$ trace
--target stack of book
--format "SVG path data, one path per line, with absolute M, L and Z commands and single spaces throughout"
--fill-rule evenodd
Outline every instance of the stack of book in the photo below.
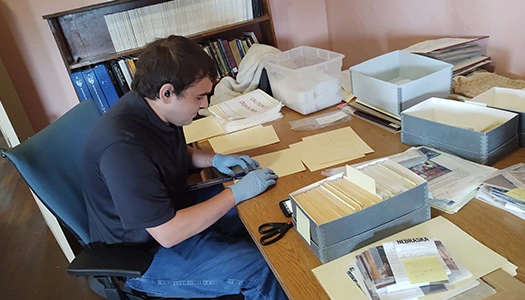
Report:
M 101 113 L 104 113 L 118 101 L 126 92 L 130 91 L 136 68 L 135 64 L 138 58 L 134 56 L 127 56 L 95 65 L 84 69 L 75 71 L 69 75 L 80 101 L 91 99 L 95 100 Z M 254 32 L 245 32 L 243 37 L 233 39 L 229 41 L 220 39 L 201 45 L 204 51 L 217 63 L 218 77 L 231 76 L 235 76 L 238 71 L 238 66 L 248 50 L 253 44 L 258 42 Z
M 131 82 L 136 70 L 135 65 L 136 58 L 132 57 L 125 57 L 120 59 L 98 64 L 88 68 L 71 73 L 70 75 L 73 85 L 80 100 L 93 99 L 97 105 L 101 113 L 105 113 L 111 107 L 126 93 L 131 90 Z
M 453 72 L 453 76 L 466 75 L 482 67 L 491 63 L 491 58 L 485 55 L 485 48 L 483 43 L 489 36 L 482 36 L 484 37 L 468 38 L 442 38 L 433 40 L 429 40 L 416 44 L 403 50 L 426 56 L 449 63 L 454 65 Z
M 414 299 L 435 293 L 447 291 L 450 285 L 472 276 L 472 273 L 455 261 L 441 241 L 425 237 L 406 238 L 383 243 L 378 246 L 368 249 L 355 257 L 347 274 L 358 284 L 369 299 Z
M 244 32 L 242 37 L 236 38 L 230 40 L 218 39 L 205 44 L 201 44 L 201 46 L 206 53 L 217 63 L 218 75 L 220 77 L 230 76 L 235 77 L 238 72 L 238 68 L 242 60 L 248 51 L 248 50 L 254 43 L 258 43 L 258 40 L 254 32 Z
M 481 186 L 476 195 L 477 198 L 487 203 L 509 212 L 520 218 L 525 220 L 525 164 L 520 163 L 515 165 L 514 165 L 500 171 L 494 176 L 484 181 Z
M 281 118 L 283 116 L 280 112 L 282 107 L 282 103 L 259 89 L 253 91 L 226 101 L 209 107 L 209 111 L 214 115 L 219 125 L 223 128 L 225 132 L 232 132 L 255 126 Z
M 181 0 L 177 1 L 170 1 L 115 13 L 104 16 L 109 33 L 116 52 L 139 48 L 156 39 L 165 37 L 173 34 L 176 35 L 189 36 L 215 28 L 250 20 L 263 14 L 261 0 L 206 0 L 200 1 Z

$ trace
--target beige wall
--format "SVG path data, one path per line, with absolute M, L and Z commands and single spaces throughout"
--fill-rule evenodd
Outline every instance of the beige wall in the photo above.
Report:
M 497 73 L 525 78 L 525 60 L 522 55 L 525 44 L 525 39 L 521 31 L 525 26 L 525 4 L 520 0 L 442 0 L 436 1 L 418 0 L 270 0 L 279 47 L 284 50 L 303 45 L 307 45 L 329 49 L 345 54 L 344 64 L 345 68 L 380 54 L 406 46 L 426 38 L 448 35 L 489 35 L 489 54 L 494 58 Z M 38 131 L 64 113 L 78 101 L 47 23 L 42 19 L 42 15 L 102 2 L 97 0 L 0 0 L 0 54 L 34 129 Z

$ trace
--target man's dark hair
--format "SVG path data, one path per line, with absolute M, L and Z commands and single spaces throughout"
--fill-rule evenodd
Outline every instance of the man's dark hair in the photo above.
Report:
M 161 86 L 168 83 L 173 85 L 174 89 L 174 93 L 178 96 L 193 84 L 208 76 L 213 83 L 215 81 L 217 74 L 216 64 L 202 49 L 198 44 L 184 37 L 172 35 L 169 37 L 157 40 L 147 45 L 140 55 L 136 64 L 136 72 L 131 85 L 132 90 L 142 96 L 153 100 L 157 98 Z

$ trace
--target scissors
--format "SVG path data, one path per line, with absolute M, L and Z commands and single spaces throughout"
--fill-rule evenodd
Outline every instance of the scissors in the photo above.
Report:
M 275 222 L 265 223 L 259 226 L 258 231 L 263 235 L 260 239 L 261 245 L 269 245 L 281 239 L 288 230 L 293 227 L 293 223 L 290 221 L 286 222 Z

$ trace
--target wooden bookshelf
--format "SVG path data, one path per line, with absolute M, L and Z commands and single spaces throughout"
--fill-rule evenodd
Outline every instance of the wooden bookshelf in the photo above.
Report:
M 167 0 L 118 0 L 88 6 L 43 16 L 49 25 L 62 57 L 66 70 L 70 73 L 75 70 L 121 57 L 139 54 L 141 50 L 140 48 L 119 52 L 115 52 L 104 17 L 106 15 L 165 2 Z M 269 2 L 269 0 L 262 0 L 264 15 L 250 20 L 216 28 L 188 36 L 191 39 L 197 42 L 202 42 L 218 38 L 227 39 L 242 36 L 242 32 L 253 31 L 261 43 L 277 46 Z

